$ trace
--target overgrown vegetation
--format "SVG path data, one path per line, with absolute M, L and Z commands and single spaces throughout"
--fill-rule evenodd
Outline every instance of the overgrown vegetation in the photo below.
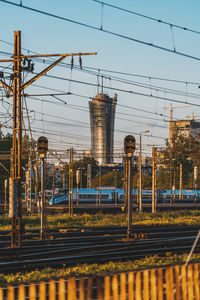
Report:
M 104 275 L 110 273 L 133 271 L 149 268 L 157 267 L 167 265 L 181 264 L 185 262 L 187 258 L 188 254 L 178 255 L 172 255 L 171 253 L 167 253 L 165 257 L 161 257 L 157 255 L 134 261 L 120 262 L 110 262 L 102 265 L 96 264 L 84 264 L 78 265 L 74 267 L 69 268 L 64 266 L 62 269 L 56 269 L 49 267 L 42 270 L 36 270 L 29 272 L 24 273 L 20 272 L 16 274 L 0 274 L 0 284 L 8 284 L 26 282 L 30 282 L 44 280 L 63 278 L 74 276 L 89 276 Z M 200 262 L 200 254 L 194 254 L 189 262 Z
M 49 228 L 62 227 L 92 226 L 106 226 L 110 225 L 127 226 L 127 215 L 123 213 L 112 215 L 114 214 L 99 214 L 92 215 L 90 214 L 76 215 L 70 218 L 68 214 L 61 214 L 53 216 L 47 216 L 47 224 Z M 133 224 L 141 225 L 172 224 L 187 225 L 196 224 L 200 224 L 200 210 L 181 210 L 179 211 L 157 212 L 155 215 L 151 213 L 144 212 L 140 214 L 138 213 L 133 213 Z M 27 216 L 22 219 L 26 228 L 40 228 L 40 220 L 39 216 Z M 10 218 L 4 217 L 0 217 L 0 229 L 11 229 L 11 222 Z
M 157 182 L 157 189 L 170 189 L 170 181 L 174 186 L 175 182 L 178 184 L 177 179 L 180 175 L 180 163 L 182 166 L 182 172 L 183 188 L 194 188 L 194 173 L 193 175 L 194 166 L 200 166 L 199 161 L 200 147 L 198 137 L 197 135 L 195 139 L 193 136 L 186 137 L 175 132 L 172 137 L 172 146 L 167 139 L 166 142 L 166 147 L 161 151 L 159 155 L 160 157 L 159 161 L 160 167 L 158 171 Z M 198 186 L 200 182 L 200 177 L 198 175 Z

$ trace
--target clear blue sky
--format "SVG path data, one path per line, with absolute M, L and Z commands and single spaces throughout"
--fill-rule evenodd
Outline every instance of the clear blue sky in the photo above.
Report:
M 115 74 L 115 76 L 149 86 L 144 88 L 110 79 L 104 79 L 104 85 L 115 89 L 113 90 L 104 89 L 111 97 L 115 91 L 118 95 L 118 102 L 115 126 L 115 146 L 119 149 L 123 147 L 123 139 L 126 134 L 137 134 L 146 129 L 150 129 L 149 137 L 143 137 L 143 151 L 149 153 L 151 149 L 150 145 L 164 145 L 164 138 L 168 137 L 168 123 L 163 120 L 168 118 L 156 116 L 155 113 L 169 116 L 169 110 L 164 111 L 163 107 L 169 107 L 170 101 L 162 100 L 136 95 L 114 90 L 117 88 L 185 101 L 199 103 L 200 91 L 198 85 L 175 83 L 155 80 L 150 77 L 168 78 L 198 83 L 200 78 L 200 61 L 194 60 L 163 51 L 115 36 L 43 15 L 0 2 L 1 20 L 0 39 L 12 43 L 14 30 L 22 30 L 22 46 L 40 54 L 51 53 L 89 52 L 97 51 L 98 55 L 83 57 L 83 66 L 148 76 L 150 78 L 144 78 Z M 88 103 L 89 99 L 77 96 L 59 96 L 60 99 L 67 101 L 67 105 L 59 106 L 32 99 L 27 99 L 29 109 L 37 111 L 30 113 L 33 129 L 38 131 L 33 134 L 35 139 L 44 133 L 48 136 L 51 147 L 65 149 L 71 146 L 78 149 L 90 149 L 90 137 Z M 103 13 L 103 29 L 119 33 L 137 39 L 173 49 L 172 33 L 169 26 L 104 6 Z M 171 0 L 110 1 L 106 0 L 105 2 L 171 23 L 200 31 L 199 13 L 200 9 L 200 2 L 196 0 L 187 1 Z M 22 4 L 38 9 L 97 27 L 101 27 L 101 5 L 91 0 L 57 1 L 37 0 L 33 1 L 23 0 Z M 200 58 L 200 35 L 174 28 L 173 32 L 176 50 Z M 90 86 L 44 77 L 35 82 L 39 85 L 91 97 L 97 95 L 95 86 Z M 57 67 L 48 74 L 65 78 L 89 82 L 95 84 L 98 77 L 83 72 L 62 67 Z M 174 118 L 184 118 L 192 113 L 200 115 L 200 107 L 194 107 L 174 109 Z M 52 92 L 35 86 L 33 86 L 26 91 L 31 94 Z M 13 53 L 12 47 L 0 41 L 0 51 Z M 167 89 L 175 89 L 182 92 L 183 96 L 171 94 L 167 91 L 159 91 L 160 87 Z M 35 62 L 35 71 L 39 71 L 47 65 Z M 49 97 L 41 98 L 59 103 L 55 98 Z M 2 112 L 7 112 L 5 105 L 0 104 Z M 136 110 L 134 108 L 154 113 L 150 114 Z M 192 98 L 189 93 L 197 94 L 196 98 Z M 174 106 L 180 106 L 185 104 L 173 103 Z M 0 59 L 6 58 L 0 52 Z M 157 90 L 153 90 L 153 86 L 157 86 Z M 139 135 L 135 135 L 137 142 Z M 13 0 L 14 3 L 20 3 Z

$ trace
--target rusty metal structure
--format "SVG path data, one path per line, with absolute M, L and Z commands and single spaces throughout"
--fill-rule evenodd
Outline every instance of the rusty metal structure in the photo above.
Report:
M 92 156 L 97 159 L 100 165 L 104 165 L 106 164 L 113 163 L 113 156 L 114 134 L 114 130 L 115 112 L 117 100 L 117 96 L 116 93 L 112 99 L 106 94 L 101 94 L 97 94 L 96 97 L 89 101 L 90 116 L 91 134 L 91 148 Z
M 9 204 L 11 208 L 9 214 L 12 219 L 11 244 L 12 247 L 21 246 L 23 230 L 22 209 L 22 98 L 21 96 L 25 89 L 38 79 L 45 74 L 63 60 L 68 57 L 79 56 L 80 67 L 82 66 L 81 59 L 82 55 L 96 55 L 96 52 L 86 53 L 69 53 L 59 54 L 25 55 L 21 54 L 21 31 L 14 31 L 14 53 L 11 59 L 6 59 L 0 60 L 0 62 L 11 62 L 13 65 L 13 73 L 10 78 L 11 84 L 6 84 L 6 76 L 5 78 L 2 71 L 1 73 L 0 84 L 8 93 L 8 97 L 13 97 L 13 130 L 12 145 L 11 168 L 11 177 L 9 181 L 10 195 Z M 22 71 L 27 70 L 31 73 L 33 72 L 34 66 L 32 59 L 37 57 L 57 57 L 58 59 L 40 72 L 24 83 L 22 80 Z M 73 66 L 72 61 L 71 64 Z

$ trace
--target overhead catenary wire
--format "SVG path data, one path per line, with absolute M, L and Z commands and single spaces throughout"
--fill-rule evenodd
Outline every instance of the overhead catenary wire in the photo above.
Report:
M 188 94 L 186 95 L 192 98 L 200 98 L 200 95 L 198 94 L 185 92 L 179 90 L 155 85 L 142 83 L 137 81 L 132 81 L 132 80 L 114 76 L 112 75 L 110 75 L 109 79 L 113 81 L 115 81 L 127 84 L 133 85 L 137 87 L 145 88 L 153 90 L 157 92 L 163 92 L 178 95 L 185 96 L 186 93 Z M 195 82 L 183 81 L 161 78 L 149 76 L 139 75 L 135 74 L 131 74 L 127 73 L 130 76 L 136 76 L 148 79 L 151 78 L 151 80 L 155 79 L 156 80 L 163 80 L 172 82 L 176 82 L 181 83 L 185 85 L 192 84 L 198 85 L 199 87 L 199 83 Z M 106 78 L 107 75 L 106 75 L 102 73 L 102 78 Z M 96 76 L 98 76 L 97 73 L 88 73 Z M 116 73 L 120 73 L 121 75 L 121 72 L 109 71 L 110 72 Z M 69 82 L 72 82 L 72 78 L 68 79 Z M 66 67 L 66 65 L 62 65 L 65 67 Z M 84 67 L 81 71 L 83 70 L 84 72 Z M 79 68 L 76 69 L 79 70 Z
M 154 118 L 156 117 L 153 118 L 142 115 L 137 115 L 126 113 L 121 112 L 117 112 L 117 115 L 121 115 L 132 116 L 137 118 L 144 117 L 146 119 L 154 120 L 155 122 L 155 120 L 159 121 L 163 121 L 162 119 Z M 33 86 L 39 87 L 43 89 L 52 90 L 63 93 L 65 91 L 57 90 L 59 89 L 54 89 L 49 87 L 45 87 L 40 85 L 37 85 L 33 84 Z M 73 95 L 81 97 L 88 99 L 93 99 L 93 97 L 88 96 L 79 94 L 71 93 L 69 94 L 72 95 L 73 97 Z M 146 110 L 145 112 L 147 112 Z M 81 122 L 80 120 L 79 122 Z
M 102 5 L 110 7 L 118 10 L 123 11 L 130 14 L 136 15 L 140 17 L 148 19 L 154 21 L 158 23 L 164 24 L 172 27 L 177 28 L 182 30 L 191 32 L 196 34 L 200 34 L 200 31 L 199 31 L 176 24 L 164 21 L 163 20 L 148 16 L 141 13 L 136 12 L 132 10 L 130 10 L 117 6 L 110 4 L 109 3 L 97 0 L 91 0 Z
M 141 93 L 143 92 L 137 92 L 132 90 L 128 90 L 120 88 L 114 87 L 104 86 L 105 89 L 113 90 L 135 95 L 148 97 L 154 99 L 163 100 L 177 103 L 186 104 L 188 105 L 200 107 L 200 104 L 191 102 L 186 102 L 182 100 L 178 100 L 173 98 L 164 97 L 151 94 Z M 40 94 L 26 94 L 26 96 L 35 96 L 39 97 L 56 95 L 57 96 L 65 95 L 69 94 L 65 92 L 66 93 L 62 93 Z M 94 83 L 77 80 L 73 80 L 73 82 L 91 86 L 96 86 Z M 58 76 L 50 75 L 51 79 L 52 78 L 64 80 L 69 80 L 60 77 L 58 78 Z M 159 115 L 163 116 L 163 114 L 156 113 Z M 126 107 L 125 105 L 124 107 Z
M 143 93 L 141 94 L 137 92 L 127 90 L 111 87 L 106 86 L 104 87 L 108 89 L 115 90 L 130 93 L 137 94 L 142 96 L 146 96 L 163 100 L 171 101 L 172 102 L 176 102 L 185 103 L 185 101 L 177 100 L 171 98 L 156 96 L 151 94 L 149 95 Z M 77 83 L 86 84 L 94 86 L 96 86 L 96 84 L 94 84 L 87 82 L 79 81 L 61 77 L 56 76 L 52 75 L 46 75 L 46 77 L 49 77 L 58 79 L 62 80 L 71 81 Z M 165 88 L 161 88 L 164 89 L 161 91 L 169 91 L 169 93 L 185 96 L 185 94 L 186 93 L 175 90 L 169 90 Z M 199 94 L 187 93 L 188 96 L 196 98 L 200 98 Z M 198 104 L 188 102 L 190 103 L 187 104 L 191 105 L 198 106 Z M 156 92 L 161 87 L 155 87 Z M 144 87 L 149 88 L 148 84 Z M 53 94 L 53 93 L 50 95 L 56 95 L 55 93 Z M 144 84 L 140 84 L 142 85 L 143 88 L 144 86 Z M 70 93 L 69 93 L 67 94 L 72 94 Z M 164 115 L 162 114 L 161 114 L 162 116 Z M 134 84 L 133 82 L 132 84 Z M 58 95 L 60 94 L 56 94 Z
M 65 92 L 63 93 L 55 94 L 57 93 L 46 94 L 36 94 L 36 95 L 43 96 L 50 96 L 55 95 L 59 96 L 64 95 L 76 95 L 81 97 L 85 97 L 91 99 L 92 99 L 92 97 L 79 95 L 79 94 Z M 120 106 L 133 109 L 134 110 L 144 112 L 146 113 L 160 116 L 164 116 L 163 114 L 159 113 L 152 112 L 148 110 L 141 109 L 133 107 L 129 107 L 119 104 L 117 105 Z M 73 82 L 82 84 L 91 86 L 96 87 L 96 84 L 91 83 L 87 82 L 80 81 L 74 80 L 72 80 Z M 116 91 L 114 90 L 125 92 L 134 94 L 134 92 L 132 91 L 125 90 L 117 88 L 109 87 L 105 86 L 105 88 L 107 88 Z M 45 77 L 53 78 L 66 81 L 69 81 L 69 79 L 62 77 L 60 77 L 52 75 L 46 75 Z M 163 98 L 169 101 L 173 101 L 174 100 L 167 98 Z M 29 97 L 31 96 L 33 97 L 32 95 L 26 94 L 25 95 Z M 6 98 L 9 96 L 5 95 Z M 191 104 L 189 102 L 188 105 L 190 105 Z M 153 96 L 152 96 L 150 97 L 155 97 Z M 45 101 L 48 102 L 48 100 Z M 193 104 L 192 104 L 191 105 L 195 105 Z M 35 98 L 35 94 L 34 96 Z M 147 94 L 146 96 L 148 96 Z M 161 99 L 163 99 L 162 97 Z
M 187 81 L 169 78 L 154 76 L 150 75 L 138 74 L 128 72 L 124 72 L 116 70 L 111 70 L 103 68 L 98 68 L 87 66 L 83 66 L 81 70 L 79 65 L 74 64 L 73 67 L 75 69 L 82 72 L 89 72 L 89 74 L 92 74 L 96 76 L 100 73 L 101 73 L 103 77 L 108 76 L 102 73 L 103 72 L 117 74 L 133 77 L 135 77 L 147 79 L 151 78 L 153 80 L 164 81 L 183 84 L 198 85 L 199 87 L 200 81 L 196 82 L 187 80 Z M 36 61 L 43 64 L 51 63 L 54 61 L 51 59 L 46 59 L 34 58 L 32 59 Z M 71 64 L 61 62 L 56 66 L 67 68 L 65 67 L 71 68 Z M 4 55 L 8 56 L 12 56 L 12 53 L 4 52 L 3 53 Z M 31 53 L 38 54 L 38 53 L 24 48 L 22 48 Z M 96 72 L 97 73 L 92 73 L 90 72 L 91 70 Z M 2 40 L 0 40 L 0 42 L 5 42 L 6 44 L 6 41 Z M 13 46 L 14 44 L 12 43 L 8 43 Z M 0 51 L 1 54 L 2 52 L 3 51 Z M 1 67 L 3 68 L 3 66 L 0 66 Z
M 54 94 L 54 96 L 55 96 L 55 95 Z
M 104 29 L 106 28 L 97 27 L 93 25 L 88 24 L 74 20 L 64 17 L 41 10 L 20 4 L 15 3 L 7 0 L 0 0 L 0 2 L 2 2 L 11 5 L 31 11 L 41 14 L 51 17 L 55 18 L 68 22 L 81 26 L 106 33 L 110 35 L 114 36 L 144 45 L 148 46 L 167 52 L 179 55 L 185 57 L 195 60 L 200 61 L 200 57 L 198 57 L 182 52 L 178 51 L 174 51 L 174 49 L 167 48 L 156 44 L 151 43 L 153 42 L 148 42 L 134 38 L 130 36 L 125 35 L 112 31 Z
M 163 137 L 157 136 L 150 134 L 148 135 L 146 135 L 146 136 L 155 138 L 165 140 L 165 138 Z M 117 129 L 114 130 L 117 132 L 122 133 L 126 133 L 128 132 L 123 130 Z M 139 133 L 135 132 L 129 130 L 130 133 L 131 131 L 131 133 L 139 136 Z M 61 132 L 50 130 L 53 132 L 55 132 L 64 134 L 65 133 Z M 70 135 L 73 137 L 76 135 L 74 133 Z M 83 127 L 82 125 L 78 125 L 77 126 L 81 127 Z M 73 126 L 76 126 L 76 125 L 70 124 Z M 42 100 L 38 99 L 36 99 L 40 101 Z M 90 126 L 86 127 L 89 128 L 89 127 Z M 42 120 L 37 120 L 40 121 Z M 42 134 L 42 131 L 41 132 Z M 83 137 L 84 139 L 84 136 Z

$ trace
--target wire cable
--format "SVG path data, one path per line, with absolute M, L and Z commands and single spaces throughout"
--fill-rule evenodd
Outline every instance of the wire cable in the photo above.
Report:
M 160 23 L 176 28 L 186 31 L 188 31 L 196 34 L 200 34 L 200 31 L 199 31 L 185 27 L 184 27 L 180 25 L 175 24 L 164 21 L 163 21 L 160 19 L 156 19 L 156 18 L 145 15 L 131 10 L 125 9 L 121 7 L 116 6 L 108 3 L 97 0 L 91 0 L 102 5 L 104 5 L 115 9 L 129 13 L 144 18 L 154 21 L 158 23 Z
M 174 51 L 174 49 L 167 48 L 153 43 L 144 41 L 128 36 L 112 31 L 106 30 L 107 29 L 102 29 L 93 25 L 91 25 L 77 21 L 57 15 L 44 11 L 26 6 L 22 4 L 13 3 L 13 2 L 6 0 L 0 0 L 0 2 L 6 3 L 11 5 L 41 14 L 52 17 L 75 24 L 88 28 L 98 31 L 99 31 L 115 36 L 121 38 L 144 45 L 152 47 L 167 52 L 176 54 L 185 57 L 195 60 L 200 61 L 200 58 L 189 54 L 177 51 Z

